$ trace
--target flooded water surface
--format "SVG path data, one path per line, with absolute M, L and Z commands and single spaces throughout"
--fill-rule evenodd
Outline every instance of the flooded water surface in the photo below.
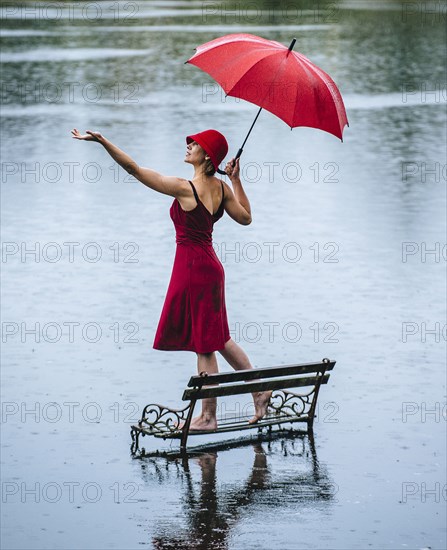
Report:
M 252 2 L 151 1 L 2 3 L 2 140 L 2 547 L 10 549 L 117 549 L 156 548 L 396 550 L 446 548 L 446 126 L 445 7 L 444 3 L 356 2 Z M 179 409 L 186 382 L 196 371 L 195 353 L 155 351 L 152 345 L 171 272 L 175 249 L 174 229 L 168 213 L 172 198 L 152 191 L 120 170 L 99 144 L 71 140 L 70 129 L 97 130 L 145 166 L 165 174 L 192 177 L 191 167 L 184 163 L 185 136 L 212 127 L 226 134 L 232 156 L 239 149 L 258 107 L 226 96 L 208 75 L 186 62 L 198 45 L 225 34 L 242 32 L 259 35 L 288 45 L 295 36 L 296 48 L 333 77 L 344 97 L 349 123 L 342 140 L 310 128 L 291 129 L 270 113 L 262 112 L 241 157 L 242 182 L 252 205 L 253 223 L 242 227 L 226 216 L 213 229 L 214 247 L 225 269 L 227 308 L 231 333 L 257 367 L 318 361 L 325 356 L 337 361 L 328 383 L 320 392 L 314 436 L 236 437 L 227 444 L 210 436 L 191 436 L 191 445 L 202 445 L 188 459 L 176 456 L 136 458 L 130 452 L 130 426 L 139 420 L 144 405 L 155 402 Z M 250 395 L 219 400 L 219 413 L 250 411 Z M 143 440 L 145 449 L 176 448 L 176 443 Z M 220 371 L 231 370 L 219 354 Z

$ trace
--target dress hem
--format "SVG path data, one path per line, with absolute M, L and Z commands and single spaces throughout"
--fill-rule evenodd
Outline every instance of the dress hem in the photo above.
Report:
M 167 347 L 156 347 L 154 344 L 152 347 L 153 349 L 161 351 L 189 351 L 202 354 L 209 353 L 210 353 L 224 349 L 225 345 L 231 338 L 231 336 L 224 342 L 223 346 L 215 349 L 205 351 L 201 350 L 194 349 L 190 347 L 180 347 L 182 348 L 177 347 L 173 348 Z

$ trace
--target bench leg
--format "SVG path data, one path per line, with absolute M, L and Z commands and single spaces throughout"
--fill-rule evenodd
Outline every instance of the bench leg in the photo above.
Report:
M 192 398 L 190 405 L 190 409 L 189 409 L 187 418 L 184 425 L 182 429 L 182 435 L 180 447 L 183 452 L 186 448 L 187 441 L 189 430 L 189 429 L 193 414 L 196 402 L 196 400 Z
M 321 385 L 321 381 L 319 380 L 316 384 L 315 387 L 314 392 L 314 396 L 309 413 L 309 418 L 307 423 L 308 425 L 308 431 L 309 431 L 313 430 L 313 426 L 316 408 L 318 396 Z M 321 379 L 324 375 L 326 371 L 323 368 L 323 370 L 319 372 L 320 376 L 319 378 Z
M 137 452 L 139 449 L 139 433 L 137 430 L 133 429 L 131 430 L 132 444 L 131 449 L 133 453 Z

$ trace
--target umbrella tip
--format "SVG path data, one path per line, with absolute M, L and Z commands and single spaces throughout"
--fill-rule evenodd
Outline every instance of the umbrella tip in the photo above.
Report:
M 288 49 L 289 52 L 292 51 L 293 48 L 296 42 L 296 38 L 293 38 L 293 39 Z

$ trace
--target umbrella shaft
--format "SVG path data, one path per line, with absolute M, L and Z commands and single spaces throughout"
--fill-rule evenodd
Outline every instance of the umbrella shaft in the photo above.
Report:
M 239 158 L 241 155 L 246 142 L 257 120 L 262 110 L 262 107 L 260 107 L 256 116 L 248 132 L 242 145 L 237 154 L 236 158 Z

